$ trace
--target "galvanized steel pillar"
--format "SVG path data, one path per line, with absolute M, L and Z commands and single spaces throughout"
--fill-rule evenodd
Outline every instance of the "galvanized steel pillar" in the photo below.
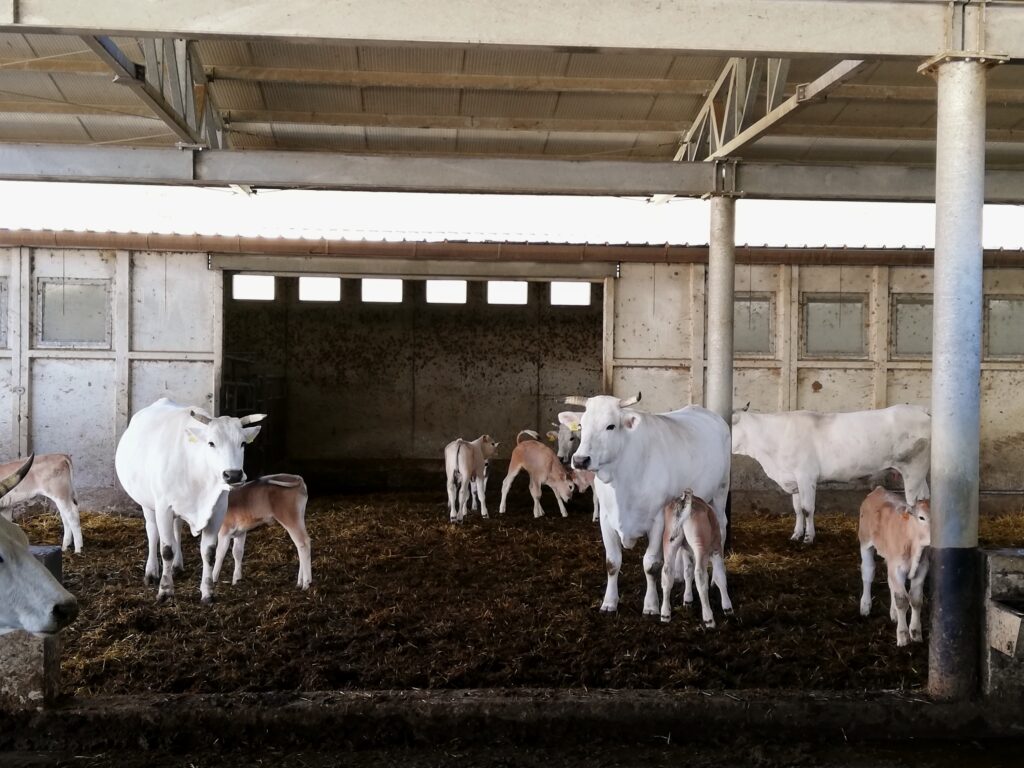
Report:
M 981 594 L 977 549 L 978 533 L 980 417 L 980 376 L 983 296 L 982 229 L 985 158 L 985 109 L 987 64 L 982 60 L 959 57 L 937 63 L 938 99 L 936 174 L 936 238 L 934 272 L 931 475 L 932 549 L 931 632 L 929 642 L 929 692 L 935 698 L 947 700 L 968 698 L 976 693 L 978 684 L 980 608 Z
M 707 286 L 707 341 L 706 362 L 707 380 L 705 406 L 721 415 L 730 425 L 733 405 L 733 336 L 735 265 L 735 198 L 727 195 L 716 195 L 711 197 L 709 264 Z

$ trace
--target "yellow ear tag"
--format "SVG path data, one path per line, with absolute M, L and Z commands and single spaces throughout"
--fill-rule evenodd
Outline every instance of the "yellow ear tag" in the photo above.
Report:
M 581 424 L 577 422 L 569 427 L 572 432 L 577 432 L 581 431 Z
M 189 441 L 189 442 L 194 443 L 198 442 L 197 438 L 190 432 L 187 433 Z

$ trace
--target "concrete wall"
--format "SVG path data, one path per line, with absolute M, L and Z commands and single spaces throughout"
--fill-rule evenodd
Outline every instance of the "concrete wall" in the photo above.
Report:
M 397 473 L 420 462 L 434 474 L 445 444 L 459 435 L 469 440 L 487 432 L 503 443 L 498 454 L 507 458 L 517 432 L 525 427 L 545 432 L 556 419 L 565 395 L 598 392 L 601 386 L 602 297 L 599 284 L 595 285 L 590 306 L 549 306 L 547 282 L 530 283 L 527 305 L 488 305 L 483 282 L 469 282 L 467 304 L 426 304 L 424 281 L 405 280 L 404 299 L 400 304 L 362 303 L 359 280 L 343 280 L 340 303 L 298 301 L 297 278 L 278 277 L 276 300 L 269 302 L 231 300 L 229 279 L 225 281 L 225 353 L 229 369 L 235 359 L 250 361 L 247 370 L 256 375 L 284 376 L 286 384 L 286 467 L 312 475 L 359 470 L 363 478 L 347 478 L 344 484 L 379 483 L 379 472 Z
M 0 301 L 6 302 L 0 357 L 0 455 L 7 457 L 29 453 L 66 452 L 74 458 L 76 486 L 80 489 L 116 487 L 113 452 L 131 414 L 162 395 L 213 408 L 220 349 L 221 301 L 220 273 L 206 270 L 206 254 L 8 247 L 0 250 Z M 88 288 L 89 300 L 80 299 L 84 285 Z

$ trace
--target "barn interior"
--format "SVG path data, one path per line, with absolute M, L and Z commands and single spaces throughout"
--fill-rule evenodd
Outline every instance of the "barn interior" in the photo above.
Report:
M 0 444 L 6 455 L 60 451 L 73 453 L 91 554 L 64 560 L 66 582 L 82 596 L 83 616 L 64 636 L 75 691 L 39 714 L 23 709 L 0 743 L 42 750 L 53 733 L 70 749 L 132 748 L 138 741 L 186 753 L 201 739 L 179 724 L 191 717 L 228 744 L 309 742 L 318 729 L 333 746 L 440 742 L 431 725 L 458 733 L 469 722 L 512 743 L 602 732 L 610 739 L 662 739 L 680 721 L 699 739 L 712 729 L 839 740 L 1021 736 L 1011 688 L 1019 693 L 1020 661 L 992 644 L 993 615 L 1015 617 L 1020 557 L 1023 254 L 982 250 L 983 205 L 1024 203 L 1024 8 L 1007 0 L 711 0 L 707 3 L 526 4 L 462 3 L 250 3 L 245 12 L 215 12 L 206 5 L 13 0 L 0 8 L 0 179 L 309 190 L 313 189 L 710 199 L 707 246 L 486 243 L 384 244 L 115 233 L 12 231 L 0 232 Z M 569 520 L 531 520 L 523 488 L 506 519 L 449 527 L 438 477 L 440 447 L 453 436 L 491 431 L 508 446 L 522 427 L 546 430 L 564 395 L 601 391 L 625 398 L 641 392 L 650 412 L 701 402 L 727 419 L 734 408 L 843 410 L 909 402 L 931 407 L 935 570 L 927 645 L 896 650 L 886 615 L 859 622 L 850 496 L 822 512 L 820 552 L 790 547 L 779 518 L 748 497 L 733 566 L 743 609 L 710 638 L 684 610 L 666 629 L 641 617 L 639 557 L 630 557 L 620 615 L 600 616 L 596 600 L 605 577 L 600 534 L 578 502 Z M 249 582 L 219 585 L 224 601 L 212 611 L 185 596 L 162 608 L 141 581 L 142 521 L 101 514 L 118 506 L 112 453 L 132 414 L 161 395 L 227 412 L 258 408 L 273 414 L 251 458 L 260 470 L 294 469 L 339 495 L 311 502 L 321 584 L 295 597 L 292 549 L 279 529 L 252 543 Z M 734 241 L 740 199 L 936 202 L 934 250 L 744 248 Z M 751 462 L 737 461 L 733 489 L 789 502 Z M 552 284 L 565 281 L 591 285 L 588 306 L 551 307 Z M 364 302 L 362 280 L 401 279 L 402 302 Z M 488 282 L 526 281 L 526 305 L 488 303 Z M 465 304 L 432 304 L 429 280 L 466 280 Z M 339 301 L 302 301 L 302 277 L 338 279 Z M 236 277 L 273 277 L 273 300 L 236 299 Z M 208 675 L 202 666 L 230 635 L 235 653 Z M 25 523 L 39 540 L 60 538 L 51 516 Z M 198 578 L 194 548 L 184 580 Z

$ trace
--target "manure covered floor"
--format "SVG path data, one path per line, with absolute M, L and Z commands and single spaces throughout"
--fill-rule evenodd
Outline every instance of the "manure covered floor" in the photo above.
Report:
M 287 533 L 276 524 L 248 535 L 243 582 L 232 587 L 229 554 L 213 606 L 200 604 L 198 540 L 183 541 L 187 567 L 172 602 L 157 605 L 154 588 L 143 585 L 146 538 L 142 519 L 82 512 L 85 552 L 64 557 L 65 583 L 81 602 L 81 615 L 64 636 L 62 690 L 73 695 L 158 693 L 493 687 L 866 690 L 919 688 L 926 682 L 927 644 L 896 648 L 883 566 L 877 567 L 872 617 L 863 620 L 858 613 L 860 582 L 855 516 L 829 512 L 816 515 L 817 539 L 811 547 L 789 541 L 793 519 L 736 505 L 732 555 L 726 560 L 735 616 L 722 617 L 716 589 L 711 592 L 719 627 L 703 629 L 698 607 L 683 607 L 678 585 L 671 624 L 643 616 L 642 544 L 626 552 L 620 579 L 621 604 L 615 616 L 598 612 L 606 581 L 599 525 L 590 521 L 590 496 L 574 499 L 568 520 L 560 518 L 548 490 L 542 499 L 548 516 L 534 520 L 526 487 L 515 485 L 507 514 L 498 517 L 496 493 L 490 521 L 470 512 L 464 525 L 450 525 L 443 492 L 312 497 L 306 513 L 313 551 L 313 586 L 307 593 L 296 590 L 297 557 Z M 981 519 L 982 546 L 1024 545 L 1024 512 Z M 59 543 L 61 528 L 57 514 L 48 511 L 22 520 L 33 543 Z

